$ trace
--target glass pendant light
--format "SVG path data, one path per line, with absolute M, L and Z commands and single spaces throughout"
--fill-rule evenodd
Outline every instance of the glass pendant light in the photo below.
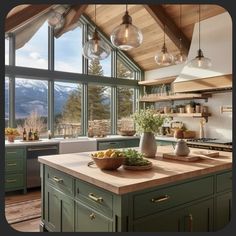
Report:
M 156 63 L 161 66 L 168 66 L 172 64 L 174 59 L 173 55 L 167 51 L 167 48 L 165 42 L 165 24 L 164 27 L 164 43 L 161 51 L 156 54 L 155 59 Z
M 99 36 L 96 27 L 96 3 L 95 5 L 95 27 L 94 32 L 92 38 L 85 43 L 83 49 L 83 54 L 87 59 L 96 60 L 103 60 L 107 58 L 110 54 L 110 48 Z
M 185 62 L 187 58 L 185 54 L 184 52 L 183 54 L 182 45 L 182 39 L 180 35 L 179 42 L 180 40 L 179 48 L 179 52 L 175 57 L 175 64 L 180 64 Z M 180 32 L 182 28 L 182 5 L 180 5 Z
M 122 23 L 113 30 L 110 37 L 112 44 L 116 47 L 122 50 L 128 51 L 128 50 L 139 47 L 141 44 L 143 40 L 143 36 L 141 30 L 132 24 L 132 19 L 128 12 L 128 8 L 126 3 L 126 10 L 125 14 L 122 19 Z
M 56 30 L 62 28 L 65 23 L 65 19 L 63 13 L 61 13 L 57 11 L 53 10 L 53 11 L 50 15 L 49 19 L 48 20 L 48 24 Z
M 197 52 L 197 56 L 193 59 L 192 59 L 188 65 L 190 67 L 194 67 L 199 68 L 206 69 L 210 68 L 212 64 L 211 65 L 211 60 L 208 58 L 204 57 L 203 53 L 200 46 L 200 3 L 199 6 L 199 33 L 198 31 L 199 35 L 199 48 Z

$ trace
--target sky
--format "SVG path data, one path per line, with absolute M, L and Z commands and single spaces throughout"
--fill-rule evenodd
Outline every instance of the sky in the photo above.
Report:
M 64 71 L 69 72 L 82 73 L 82 31 L 80 27 L 77 28 L 64 34 L 59 38 L 55 40 L 55 70 Z M 31 67 L 43 69 L 48 69 L 48 39 L 47 35 L 48 31 L 48 25 L 47 20 L 43 25 L 31 39 L 21 48 L 16 51 L 16 65 L 19 66 Z M 100 61 L 103 68 L 104 76 L 111 76 L 111 55 L 107 59 Z M 5 53 L 6 63 L 9 57 L 9 53 L 8 40 L 5 40 L 6 48 Z

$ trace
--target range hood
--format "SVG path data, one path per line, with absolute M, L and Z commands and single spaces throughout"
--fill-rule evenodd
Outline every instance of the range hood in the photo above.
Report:
M 184 66 L 179 75 L 173 83 L 173 88 L 175 92 L 184 92 L 201 91 L 205 90 L 207 91 L 221 89 L 225 89 L 232 88 L 232 21 L 230 16 L 228 12 L 209 18 L 205 20 L 201 21 L 201 48 L 204 54 L 204 56 L 210 58 L 212 62 L 212 67 L 209 69 L 205 69 L 191 68 L 187 66 L 187 63 L 197 55 L 198 45 L 198 30 L 199 24 L 197 23 L 195 24 L 187 62 Z

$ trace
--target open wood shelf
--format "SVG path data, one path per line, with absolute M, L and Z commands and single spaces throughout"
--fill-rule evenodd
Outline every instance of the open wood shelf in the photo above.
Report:
M 148 86 L 153 86 L 163 84 L 169 84 L 173 82 L 176 78 L 176 76 L 172 76 L 174 77 L 168 77 L 160 79 L 151 80 L 143 81 L 139 81 L 138 83 L 139 85 Z
M 155 102 L 166 101 L 179 100 L 196 99 L 207 99 L 212 96 L 210 95 L 212 94 L 206 94 L 188 93 L 182 94 L 184 93 L 180 94 L 178 94 L 162 96 L 155 94 L 151 94 L 144 96 L 139 99 L 140 102 Z
M 197 118 L 208 117 L 212 115 L 209 113 L 166 113 L 164 114 L 160 114 L 164 116 L 177 117 L 184 117 L 188 118 L 187 117 Z

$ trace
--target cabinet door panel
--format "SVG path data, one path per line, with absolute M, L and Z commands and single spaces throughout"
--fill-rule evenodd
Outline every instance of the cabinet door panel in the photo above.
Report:
M 227 193 L 217 197 L 216 200 L 216 217 L 215 222 L 216 220 L 215 230 L 219 230 L 223 228 L 230 222 L 231 216 L 231 212 L 232 196 L 232 192 L 228 192 L 230 193 Z
M 73 232 L 74 230 L 74 200 L 69 197 L 65 195 L 61 194 L 60 196 L 61 206 L 61 232 Z
M 136 232 L 177 232 L 182 231 L 181 228 L 182 228 L 181 217 L 183 214 L 183 210 L 181 209 L 182 210 L 172 211 L 168 211 L 164 213 L 159 213 L 157 216 L 157 214 L 150 217 L 146 217 L 134 223 L 134 226 L 133 231 Z
M 112 232 L 112 221 L 108 218 L 100 214 L 92 209 L 85 206 L 79 202 L 76 202 L 75 225 L 75 231 L 78 232 Z
M 184 225 L 185 231 L 196 232 L 208 232 L 213 230 L 213 200 L 211 199 L 209 200 L 198 203 L 186 208 L 186 212 L 184 216 Z

